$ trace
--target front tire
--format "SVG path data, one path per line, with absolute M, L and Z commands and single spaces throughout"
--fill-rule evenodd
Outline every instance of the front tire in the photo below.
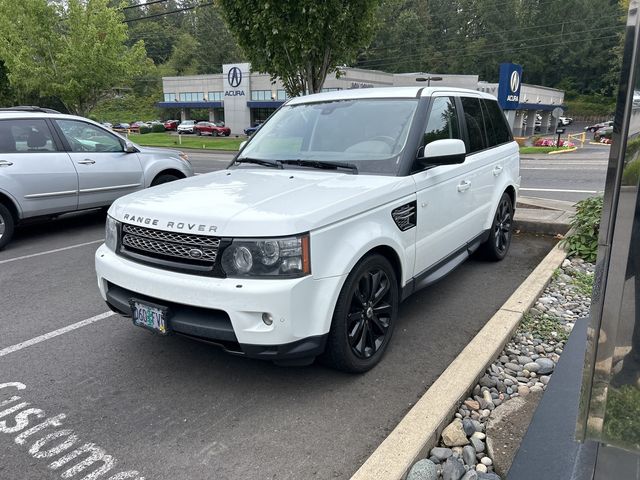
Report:
M 0 250 L 4 248 L 8 244 L 12 237 L 14 233 L 15 224 L 14 219 L 10 211 L 6 208 L 7 207 L 0 202 Z
M 388 260 L 380 254 L 367 256 L 357 264 L 349 275 L 340 293 L 335 309 L 324 355 L 324 361 L 334 368 L 353 373 L 361 373 L 370 370 L 381 360 L 390 342 L 397 317 L 399 298 L 399 289 L 394 269 Z
M 160 174 L 153 180 L 150 186 L 152 187 L 155 186 L 162 184 L 171 182 L 179 179 L 181 178 L 177 176 L 172 174 Z
M 505 192 L 500 199 L 492 224 L 489 238 L 482 246 L 483 253 L 487 259 L 494 261 L 500 261 L 506 256 L 511 242 L 512 235 L 514 211 L 511 197 Z

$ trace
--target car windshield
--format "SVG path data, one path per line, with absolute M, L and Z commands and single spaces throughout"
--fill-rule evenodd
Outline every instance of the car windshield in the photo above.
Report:
M 189 120 L 187 120 L 183 122 L 182 121 L 182 125 L 191 125 L 195 124 L 195 121 Z
M 326 162 L 348 163 L 356 166 L 359 173 L 384 174 L 396 174 L 400 155 L 405 146 L 410 126 L 418 104 L 417 99 L 357 99 L 283 106 L 275 115 L 257 131 L 238 159 L 247 158 L 261 160 L 308 160 Z

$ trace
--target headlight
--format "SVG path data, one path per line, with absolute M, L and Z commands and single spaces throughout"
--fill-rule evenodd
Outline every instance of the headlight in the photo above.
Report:
M 106 218 L 105 231 L 105 244 L 110 250 L 115 251 L 117 246 L 118 229 L 117 226 L 118 222 L 110 216 L 108 214 Z
M 232 277 L 297 277 L 311 274 L 309 247 L 309 234 L 292 237 L 268 239 L 234 239 L 231 244 L 223 251 L 221 265 L 227 276 Z

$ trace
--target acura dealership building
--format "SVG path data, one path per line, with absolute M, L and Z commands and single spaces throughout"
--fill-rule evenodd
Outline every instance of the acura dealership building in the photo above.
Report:
M 191 118 L 201 120 L 207 117 L 211 121 L 224 121 L 234 134 L 242 134 L 244 129 L 266 119 L 272 112 L 286 101 L 287 95 L 280 80 L 272 82 L 269 74 L 252 72 L 250 63 L 223 64 L 223 74 L 163 77 L 163 101 L 158 103 L 158 107 L 178 112 L 182 121 Z M 555 89 L 521 83 L 522 68 L 514 64 L 501 64 L 499 83 L 480 82 L 478 75 L 460 75 L 419 73 L 404 73 L 398 74 L 341 66 L 339 78 L 334 75 L 327 77 L 322 91 L 330 91 L 346 89 L 404 86 L 415 86 L 420 78 L 422 85 L 459 87 L 483 91 L 497 96 L 515 134 L 528 134 L 534 132 L 536 113 L 542 116 L 541 130 L 545 132 L 552 128 L 551 111 L 563 103 L 565 92 Z

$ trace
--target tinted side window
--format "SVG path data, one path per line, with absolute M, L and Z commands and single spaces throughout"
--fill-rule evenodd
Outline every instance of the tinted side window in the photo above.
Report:
M 488 120 L 487 125 L 487 132 L 490 138 L 495 138 L 494 144 L 498 145 L 509 142 L 512 140 L 511 132 L 504 115 L 497 102 L 498 101 L 482 99 L 482 102 L 485 108 L 485 112 Z
M 484 127 L 484 122 L 479 98 L 461 97 L 461 101 L 464 109 L 464 117 L 469 137 L 469 154 L 487 148 Z
M 84 122 L 73 120 L 56 120 L 57 123 L 70 145 L 72 152 L 123 152 L 123 147 L 119 139 L 105 130 Z
M 4 120 L 0 121 L 0 153 L 52 152 L 58 151 L 53 138 L 53 137 L 45 121 L 40 119 L 16 119 L 14 120 Z
M 433 100 L 427 126 L 424 134 L 423 141 L 425 145 L 435 140 L 444 139 L 460 139 L 458 119 L 454 101 L 448 97 L 436 97 Z

